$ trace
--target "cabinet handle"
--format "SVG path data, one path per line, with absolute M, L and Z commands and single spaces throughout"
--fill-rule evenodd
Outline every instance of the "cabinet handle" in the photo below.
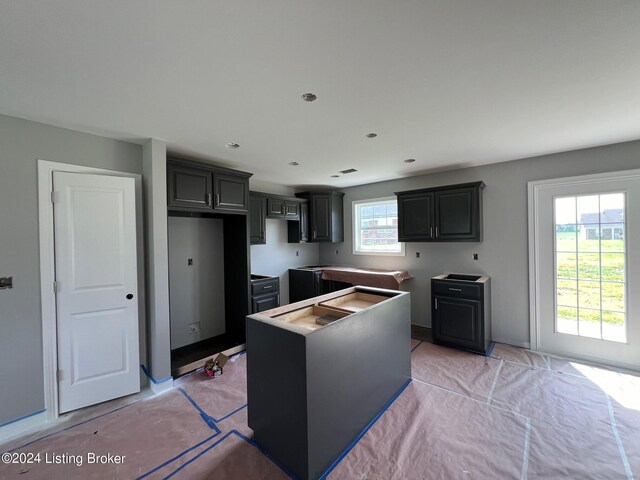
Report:
M 433 237 L 433 227 L 430 227 L 430 237 Z
M 212 202 L 212 194 L 210 193 L 209 192 L 206 196 L 206 202 L 209 207 L 213 207 Z
M 436 239 L 438 236 L 438 227 L 437 226 L 435 227 Z
M 438 308 L 438 301 L 436 297 L 435 299 L 435 310 L 439 309 Z
M 462 289 L 458 288 L 451 288 L 450 286 L 449 290 L 452 291 L 462 292 Z
M 216 194 L 216 206 L 219 206 L 220 204 L 220 194 Z
M 263 288 L 264 290 L 273 288 L 273 285 L 267 285 L 269 286 L 264 286 Z
M 277 306 L 280 306 L 280 296 L 278 293 L 277 298 Z
M 316 239 L 317 235 L 315 228 L 313 231 L 313 239 Z

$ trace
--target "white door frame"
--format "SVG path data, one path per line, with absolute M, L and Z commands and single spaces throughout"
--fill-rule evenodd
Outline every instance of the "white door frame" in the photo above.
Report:
M 53 204 L 51 200 L 53 187 L 53 172 L 85 173 L 100 174 L 134 178 L 135 182 L 138 288 L 140 359 L 146 358 L 145 304 L 146 300 L 144 285 L 144 244 L 142 214 L 142 175 L 84 166 L 54 162 L 38 159 L 38 200 L 41 303 L 43 354 L 43 370 L 45 413 L 45 422 L 56 420 L 59 416 L 57 370 L 57 342 L 56 305 L 53 284 L 55 280 L 54 229 Z
M 537 264 L 540 259 L 537 217 L 537 204 L 541 190 L 547 187 L 581 185 L 609 180 L 625 180 L 635 177 L 640 177 L 640 169 L 627 170 L 553 179 L 528 182 L 528 231 L 529 253 L 529 297 L 530 319 L 530 349 L 535 351 L 539 350 L 540 332 L 540 310 L 539 299 L 540 281 L 537 269 Z

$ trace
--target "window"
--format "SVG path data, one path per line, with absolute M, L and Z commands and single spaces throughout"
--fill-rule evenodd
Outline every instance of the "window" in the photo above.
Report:
M 609 193 L 592 195 L 561 197 L 555 197 L 556 301 L 556 332 L 625 343 L 627 339 L 626 330 L 626 311 L 625 292 L 626 288 L 625 267 L 625 193 Z
M 353 214 L 353 254 L 378 255 L 404 255 L 404 243 L 398 243 L 398 210 L 396 197 L 391 197 L 360 201 L 354 201 L 352 210 Z

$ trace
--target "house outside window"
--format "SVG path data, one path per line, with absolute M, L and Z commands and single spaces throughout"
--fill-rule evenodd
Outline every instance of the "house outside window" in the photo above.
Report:
M 395 196 L 391 197 L 357 201 L 352 202 L 353 236 L 353 253 L 357 255 L 404 255 L 404 243 L 398 243 L 398 215 L 397 200 Z

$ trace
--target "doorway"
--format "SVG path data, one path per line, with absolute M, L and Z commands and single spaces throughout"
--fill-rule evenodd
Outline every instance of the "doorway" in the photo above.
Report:
M 632 171 L 529 183 L 529 200 L 532 349 L 636 370 L 640 369 L 640 295 L 634 294 L 640 287 L 640 171 Z
M 46 420 L 54 420 L 60 413 L 138 391 L 140 387 L 140 359 L 145 357 L 144 298 L 141 198 L 141 175 L 42 161 L 38 161 L 41 287 L 43 332 L 43 368 Z

